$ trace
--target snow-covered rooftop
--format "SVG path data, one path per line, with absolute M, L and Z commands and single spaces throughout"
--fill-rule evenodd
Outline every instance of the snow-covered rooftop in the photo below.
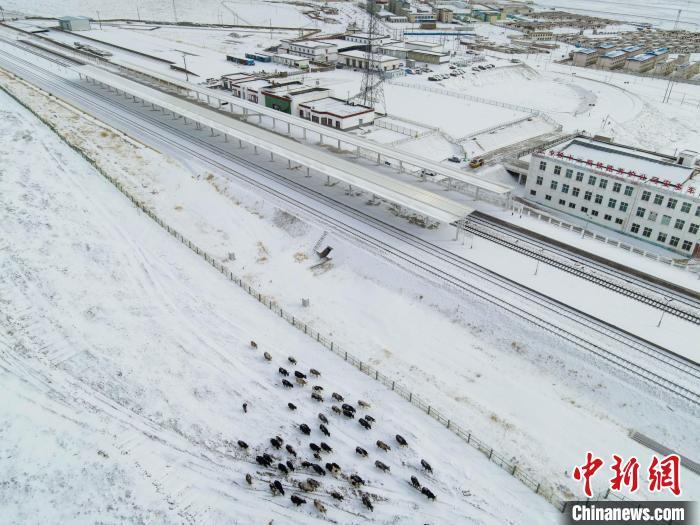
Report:
M 602 162 L 604 166 L 611 165 L 615 168 L 624 168 L 627 172 L 631 171 L 645 175 L 649 178 L 657 177 L 661 180 L 667 180 L 674 184 L 683 184 L 689 179 L 692 173 L 693 169 L 676 164 L 669 159 L 663 156 L 637 150 L 618 145 L 585 138 L 578 137 L 565 144 L 559 151 L 585 160 L 590 159 L 595 162 Z
M 295 45 L 304 47 L 309 48 L 326 48 L 334 46 L 335 44 L 325 41 L 321 41 L 309 40 L 301 41 L 283 40 L 281 41 L 291 45 Z
M 617 50 L 616 51 L 612 51 L 607 53 L 602 57 L 604 58 L 615 58 L 626 55 L 625 51 Z
M 647 53 L 644 53 L 633 56 L 627 60 L 634 61 L 643 62 L 655 58 L 654 54 Z
M 309 61 L 309 59 L 298 55 L 294 55 L 285 53 L 279 53 L 275 55 L 274 56 L 291 60 L 300 61 Z
M 308 102 L 300 104 L 300 106 L 308 108 L 318 112 L 327 113 L 342 117 L 347 117 L 368 112 L 372 110 L 372 108 L 360 105 L 354 105 L 340 99 L 329 97 L 322 99 Z

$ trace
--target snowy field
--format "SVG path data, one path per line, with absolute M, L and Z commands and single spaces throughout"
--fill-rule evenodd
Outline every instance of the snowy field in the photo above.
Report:
M 556 55 L 517 56 L 527 63 L 523 66 L 504 65 L 508 60 L 489 59 L 500 67 L 485 71 L 471 72 L 466 75 L 439 82 L 429 82 L 425 76 L 408 76 L 401 79 L 402 84 L 408 82 L 429 88 L 436 85 L 454 92 L 487 98 L 495 101 L 519 105 L 544 112 L 562 125 L 564 132 L 582 131 L 608 136 L 621 143 L 631 144 L 673 155 L 678 148 L 700 150 L 700 136 L 697 116 L 700 103 L 700 85 L 676 83 L 670 102 L 662 103 L 668 80 L 643 78 L 619 72 L 600 71 L 556 64 L 552 61 L 559 58 L 559 50 Z
M 319 330 L 329 330 L 333 338 L 379 368 L 415 389 L 496 446 L 517 458 L 527 458 L 528 469 L 566 491 L 574 490 L 567 472 L 591 445 L 590 434 L 596 434 L 596 448 L 602 453 L 619 452 L 645 457 L 649 453 L 626 437 L 628 429 L 635 428 L 693 457 L 698 455 L 698 445 L 693 439 L 693 414 L 677 403 L 630 383 L 565 344 L 478 301 L 450 292 L 400 269 L 333 235 L 328 242 L 334 246 L 334 263 L 327 271 L 319 273 L 308 270 L 308 251 L 322 233 L 317 224 L 290 219 L 275 206 L 224 177 L 188 160 L 186 171 L 166 161 L 138 162 L 133 169 L 119 160 L 125 153 L 83 139 L 83 144 L 103 158 L 104 166 L 120 166 L 116 173 L 176 227 L 222 258 L 233 250 L 236 254 L 234 268 Z M 547 270 L 541 281 L 532 277 L 532 268 L 521 265 L 531 284 L 550 282 L 554 275 Z M 437 234 L 448 247 L 450 234 L 439 230 Z M 299 307 L 300 297 L 310 297 L 310 308 Z M 76 129 L 80 136 L 93 137 L 94 131 Z M 674 325 L 665 322 L 664 333 L 675 333 Z M 512 261 L 512 254 L 499 254 L 494 257 Z M 691 495 L 699 489 L 688 482 Z M 341 188 L 332 194 L 342 200 Z
M 697 31 L 700 27 L 700 6 L 695 0 L 644 0 L 633 2 L 629 2 L 610 0 L 536 0 L 537 7 L 544 8 L 556 8 L 562 10 L 617 20 L 650 23 L 656 26 L 670 29 L 674 28 L 678 15 L 678 11 L 682 10 L 677 28 Z
M 222 277 L 137 210 L 82 159 L 3 93 L 0 97 L 3 170 L 0 174 L 0 208 L 3 240 L 0 285 L 3 314 L 0 324 L 1 437 L 5 482 L 0 487 L 4 523 L 156 522 L 161 523 L 311 523 L 323 520 L 311 500 L 323 501 L 328 518 L 338 523 L 376 522 L 387 523 L 522 523 L 555 523 L 558 513 L 545 502 L 422 413 L 291 328 Z M 310 400 L 310 386 L 283 389 L 277 367 L 306 371 L 313 367 L 322 373 L 310 382 L 324 386 L 324 398 L 341 391 L 354 406 L 359 398 L 369 401 L 376 421 L 371 431 L 330 411 L 330 404 Z M 301 467 L 301 459 L 312 459 L 308 443 L 326 441 L 334 450 L 317 462 L 336 461 L 343 474 L 319 476 Z M 264 451 L 297 467 L 289 476 L 255 465 L 254 457 Z M 438 501 L 430 502 L 407 483 L 413 474 L 434 491 Z M 298 457 L 272 449 L 268 439 L 278 434 L 297 451 Z M 322 483 L 315 494 L 302 493 L 292 485 L 311 477 Z M 267 486 L 270 479 L 281 479 L 287 496 L 274 498 Z M 319 433 L 317 411 L 329 418 L 329 438 Z M 359 500 L 360 492 L 369 494 L 376 510 L 368 513 Z M 345 478 L 358 473 L 367 484 L 354 490 Z M 305 497 L 307 503 L 297 508 L 288 500 L 291 492 Z M 373 444 L 378 438 L 390 443 L 392 450 L 384 453 Z M 408 440 L 408 447 L 399 447 L 392 436 L 398 432 Z M 379 458 L 392 469 L 385 474 L 372 465 Z M 297 427 L 303 421 L 313 427 L 308 438 Z M 370 452 L 365 460 L 354 452 L 358 444 Z M 425 457 L 435 472 L 425 473 L 419 463 Z M 346 496 L 341 503 L 328 496 L 332 489 Z M 246 440 L 250 450 L 240 450 L 236 440 Z M 263 350 L 271 353 L 272 363 L 263 359 Z M 250 349 L 249 340 L 256 339 L 259 349 Z M 299 408 L 293 412 L 286 407 L 289 401 Z M 286 359 L 295 355 L 296 366 Z
M 212 24 L 249 25 L 269 26 L 271 22 L 284 27 L 304 27 L 336 32 L 357 17 L 357 7 L 352 4 L 338 4 L 339 14 L 334 16 L 325 16 L 334 22 L 317 20 L 309 17 L 304 13 L 313 10 L 308 7 L 280 2 L 269 2 L 262 0 L 204 0 L 186 1 L 142 0 L 138 2 L 107 2 L 103 0 L 64 0 L 60 2 L 53 0 L 8 0 L 2 6 L 7 10 L 13 10 L 33 15 L 47 16 L 82 15 L 97 19 L 97 11 L 101 20 L 121 18 L 164 22 L 183 21 Z M 305 4 L 323 5 L 323 3 L 309 0 Z

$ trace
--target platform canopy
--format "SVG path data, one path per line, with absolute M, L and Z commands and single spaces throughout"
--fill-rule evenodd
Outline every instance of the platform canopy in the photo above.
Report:
M 159 71 L 147 70 L 142 66 L 121 60 L 116 65 L 123 64 L 123 68 L 168 84 L 178 88 L 223 102 L 227 102 L 241 108 L 245 108 L 250 111 L 297 127 L 301 127 L 329 138 L 381 155 L 382 158 L 400 160 L 407 164 L 450 179 L 456 182 L 464 184 L 497 197 L 504 197 L 510 195 L 512 189 L 505 185 L 490 181 L 480 177 L 423 157 L 404 150 L 398 150 L 393 147 L 370 141 L 362 137 L 333 129 L 300 117 L 281 112 L 263 105 L 257 104 L 221 91 L 215 91 L 208 87 L 194 84 Z
M 473 208 L 442 195 L 399 180 L 335 155 L 257 126 L 238 120 L 223 113 L 161 91 L 90 65 L 74 67 L 77 73 L 124 92 L 222 133 L 324 174 L 334 179 L 351 185 L 420 214 L 442 222 L 451 223 L 461 220 L 473 212 Z

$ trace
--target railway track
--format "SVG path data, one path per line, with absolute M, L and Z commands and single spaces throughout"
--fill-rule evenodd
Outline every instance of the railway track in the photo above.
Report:
M 138 111 L 136 106 L 104 95 L 45 70 L 43 76 L 37 72 L 40 68 L 8 53 L 0 53 L 11 60 L 11 66 L 21 71 L 22 76 L 38 85 L 47 84 L 53 93 L 64 92 L 85 107 L 88 112 L 107 114 L 111 119 L 147 135 L 200 161 L 237 180 L 242 180 L 352 240 L 413 271 L 492 304 L 557 336 L 627 372 L 695 404 L 700 404 L 700 394 L 693 389 L 700 378 L 700 368 L 696 363 L 558 301 L 554 300 L 391 225 L 354 209 L 267 168 L 262 167 L 239 155 L 234 154 L 178 128 L 169 122 Z M 394 246 L 304 202 L 273 186 L 284 187 L 375 228 L 378 232 L 397 240 L 420 253 L 420 257 Z M 636 352 L 636 357 L 621 355 L 602 344 L 564 327 L 552 319 L 563 318 L 581 326 L 586 334 L 593 332 L 602 340 L 620 344 Z M 207 152 L 231 161 L 267 179 L 270 183 L 263 183 L 258 178 L 233 169 L 226 163 L 221 162 Z M 444 270 L 444 263 L 481 281 L 481 286 Z M 484 283 L 492 284 L 510 296 L 508 300 L 483 287 Z M 525 311 L 520 302 L 536 307 L 540 312 Z M 684 384 L 664 376 L 664 372 L 681 377 Z M 639 365 L 639 357 L 648 362 Z
M 571 253 L 543 242 L 533 243 L 532 238 L 497 225 L 479 217 L 471 217 L 462 223 L 464 231 L 488 240 L 531 258 L 640 302 L 651 306 L 696 325 L 700 325 L 700 314 L 697 310 L 699 304 L 690 298 L 660 287 L 638 280 L 631 282 L 631 276 L 610 270 L 590 260 L 575 260 Z M 671 297 L 672 301 L 663 299 Z M 674 301 L 680 306 L 674 306 Z

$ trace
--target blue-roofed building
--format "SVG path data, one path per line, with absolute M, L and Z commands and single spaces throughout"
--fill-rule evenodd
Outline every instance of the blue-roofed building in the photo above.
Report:
M 597 63 L 598 66 L 604 69 L 611 70 L 620 68 L 624 66 L 627 55 L 628 54 L 621 50 L 613 50 L 615 51 L 610 51 L 599 57 Z
M 625 53 L 630 54 L 634 53 L 643 49 L 641 45 L 633 45 L 622 48 L 622 49 Z
M 643 73 L 649 71 L 654 68 L 657 58 L 657 56 L 651 53 L 641 53 L 628 58 L 626 59 L 625 67 L 627 70 L 639 73 Z
M 652 54 L 658 57 L 660 57 L 669 53 L 669 49 L 665 47 L 660 47 L 662 48 L 658 48 L 648 51 L 649 54 Z
M 599 50 L 591 48 L 580 48 L 573 51 L 572 56 L 572 61 L 575 66 L 580 66 L 584 67 L 592 65 L 596 63 L 599 55 Z
M 614 43 L 610 42 L 605 42 L 598 45 L 597 48 L 603 50 L 603 52 L 606 52 L 614 50 L 618 45 Z

